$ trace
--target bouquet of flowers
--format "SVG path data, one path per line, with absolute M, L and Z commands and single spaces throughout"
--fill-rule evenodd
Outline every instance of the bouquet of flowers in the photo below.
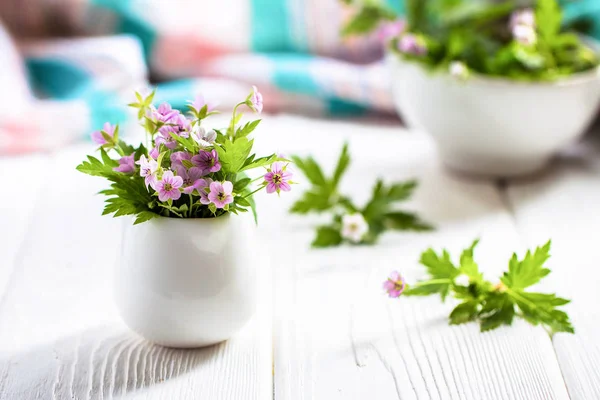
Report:
M 152 104 L 154 92 L 147 96 L 136 93 L 137 102 L 129 105 L 138 109 L 138 118 L 146 132 L 146 143 L 135 147 L 119 139 L 119 127 L 106 123 L 103 130 L 92 132 L 92 140 L 99 145 L 100 158 L 90 156 L 76 168 L 81 172 L 94 176 L 104 177 L 111 182 L 110 188 L 100 192 L 108 197 L 103 213 L 115 216 L 136 215 L 135 224 L 161 216 L 179 218 L 212 218 L 231 212 L 235 214 L 252 210 L 256 220 L 256 212 L 252 195 L 263 189 L 272 194 L 291 190 L 291 173 L 287 170 L 288 160 L 275 154 L 259 157 L 252 152 L 253 140 L 248 137 L 257 127 L 261 120 L 239 124 L 243 114 L 237 110 L 241 106 L 246 106 L 258 114 L 264 106 L 262 96 L 254 86 L 252 91 L 245 100 L 236 105 L 228 126 L 223 129 L 208 129 L 203 124 L 208 117 L 217 113 L 214 106 L 206 102 L 202 95 L 188 105 L 189 113 L 188 117 L 165 102 L 157 107 Z M 247 172 L 257 168 L 265 168 L 267 172 L 254 179 L 249 178 Z M 117 155 L 119 159 L 112 159 L 111 154 Z
M 405 59 L 419 64 L 429 69 L 442 69 L 459 78 L 467 78 L 471 71 L 482 75 L 497 76 L 518 80 L 539 81 L 552 81 L 595 68 L 600 64 L 599 56 L 580 36 L 562 27 L 562 12 L 556 0 L 525 0 L 518 2 L 500 0 L 485 0 L 476 2 L 469 0 L 406 0 L 407 20 L 401 19 L 390 10 L 370 0 L 343 0 L 349 4 L 358 6 L 359 10 L 343 29 L 343 35 L 358 35 L 377 30 L 380 38 L 386 42 L 390 50 Z

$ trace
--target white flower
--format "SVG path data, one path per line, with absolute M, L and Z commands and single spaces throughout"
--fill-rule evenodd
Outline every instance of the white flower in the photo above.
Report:
M 450 63 L 449 68 L 449 73 L 454 77 L 458 79 L 466 79 L 468 76 L 469 72 L 467 66 L 462 62 L 458 61 L 454 61 Z
M 203 127 L 199 127 L 197 131 L 192 134 L 192 138 L 202 147 L 208 147 L 212 145 L 216 139 L 217 135 L 215 131 L 211 129 L 208 133 Z
M 359 243 L 362 239 L 364 235 L 369 231 L 369 227 L 363 216 L 359 213 L 352 214 L 347 214 L 342 217 L 342 228 L 341 233 L 342 237 L 354 243 Z
M 516 26 L 522 25 L 523 26 L 527 26 L 535 28 L 536 24 L 534 11 L 531 9 L 523 9 L 515 12 L 511 15 L 510 24 L 511 30 L 514 30 Z
M 462 286 L 469 286 L 470 281 L 468 276 L 464 274 L 461 274 L 454 278 L 454 281 L 455 285 Z
M 530 26 L 524 25 L 518 25 L 513 28 L 512 34 L 515 40 L 521 44 L 529 46 L 535 44 L 537 40 L 537 36 L 534 28 Z

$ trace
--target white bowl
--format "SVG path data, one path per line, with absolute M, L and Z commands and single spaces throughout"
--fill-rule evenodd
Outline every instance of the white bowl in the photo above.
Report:
M 522 175 L 532 173 L 544 167 L 556 152 L 581 136 L 597 114 L 600 98 L 600 69 L 578 74 L 557 82 L 526 83 L 478 76 L 473 76 L 463 81 L 441 72 L 429 72 L 416 63 L 403 60 L 395 54 L 388 53 L 387 60 L 392 76 L 394 100 L 398 111 L 410 127 L 427 132 L 435 139 L 442 161 L 452 169 L 473 175 L 503 177 Z

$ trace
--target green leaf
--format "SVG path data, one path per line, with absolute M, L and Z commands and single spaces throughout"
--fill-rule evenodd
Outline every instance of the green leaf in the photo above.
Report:
M 378 5 L 366 5 L 361 9 L 346 23 L 341 32 L 342 36 L 359 35 L 368 33 L 376 29 L 382 21 L 395 19 L 395 14 L 392 12 Z
M 541 324 L 548 328 L 551 333 L 562 332 L 574 333 L 574 329 L 569 319 L 569 316 L 563 311 L 556 308 L 568 303 L 569 300 L 557 297 L 555 294 L 531 293 L 518 290 L 510 290 L 506 292 L 514 301 L 521 311 L 525 319 L 534 325 Z
M 535 12 L 537 30 L 539 35 L 542 40 L 550 44 L 555 40 L 560 30 L 562 15 L 559 4 L 556 0 L 537 0 L 537 4 Z
M 221 147 L 215 147 L 219 156 L 219 160 L 225 173 L 229 174 L 229 173 L 233 174 L 237 173 L 241 170 L 253 147 L 253 139 L 249 140 L 245 136 L 234 141 L 227 139 L 224 142 Z
M 410 181 L 397 183 L 391 185 L 388 191 L 387 197 L 392 201 L 400 201 L 405 200 L 411 197 L 414 191 L 418 184 L 414 179 Z
M 234 184 L 233 191 L 237 193 L 241 193 L 248 185 L 251 181 L 251 179 L 249 178 L 244 178 L 237 180 Z
M 312 157 L 308 157 L 303 159 L 296 156 L 292 156 L 292 160 L 297 168 L 301 170 L 302 172 L 308 179 L 313 185 L 318 186 L 322 188 L 327 188 L 329 192 L 329 185 L 320 167 Z
M 407 212 L 395 211 L 396 212 L 391 212 L 384 215 L 384 224 L 387 229 L 398 230 L 424 231 L 428 231 L 433 230 L 433 227 L 429 224 L 421 220 L 416 214 Z
M 257 168 L 270 166 L 272 164 L 277 161 L 283 160 L 275 154 L 271 155 L 266 157 L 261 157 L 257 159 L 253 159 L 255 155 L 250 156 L 245 162 L 240 171 L 240 172 Z
M 242 127 L 237 129 L 236 135 L 236 139 L 238 138 L 247 136 L 255 130 L 258 125 L 261 121 L 260 118 L 259 120 L 255 120 L 247 123 Z
M 480 328 L 481 332 L 488 331 L 497 328 L 502 325 L 511 325 L 515 314 L 514 305 L 510 298 L 505 293 L 491 293 L 486 299 L 480 313 Z
M 303 193 L 302 197 L 291 206 L 290 211 L 291 213 L 302 214 L 306 214 L 310 212 L 322 212 L 328 210 L 333 206 L 329 200 L 329 193 L 326 193 L 318 191 L 308 191 Z
M 317 232 L 316 236 L 311 245 L 317 248 L 336 246 L 342 243 L 342 238 L 339 230 L 333 227 L 329 226 L 321 226 L 317 228 Z
M 455 277 L 459 275 L 460 273 L 459 269 L 455 267 L 450 258 L 449 254 L 445 249 L 440 256 L 433 249 L 429 249 L 421 254 L 420 263 L 425 266 L 432 280 L 442 279 L 446 279 L 453 281 Z M 449 292 L 451 284 L 450 282 L 439 285 L 439 293 L 443 301 Z
M 549 269 L 543 268 L 544 264 L 550 256 L 549 253 L 552 241 L 548 241 L 543 247 L 538 247 L 533 254 L 528 250 L 523 260 L 519 261 L 516 254 L 513 255 L 509 263 L 509 271 L 505 272 L 501 280 L 506 286 L 512 289 L 524 289 L 539 282 L 544 277 L 550 273 Z
M 450 324 L 460 324 L 468 322 L 473 320 L 477 318 L 479 304 L 475 301 L 467 301 L 462 303 L 455 307 L 449 316 Z
M 347 169 L 350 163 L 350 156 L 348 150 L 348 143 L 345 143 L 342 149 L 342 151 L 339 157 L 332 180 L 332 190 L 336 190 L 343 175 Z
M 234 200 L 235 204 L 243 207 L 250 207 L 251 205 L 249 201 L 245 198 L 241 196 L 236 196 Z
M 471 282 L 478 282 L 483 280 L 483 275 L 480 273 L 479 268 L 473 257 L 474 250 L 479 243 L 479 239 L 475 239 L 470 248 L 465 249 L 462 253 L 460 259 L 460 272 L 468 276 Z

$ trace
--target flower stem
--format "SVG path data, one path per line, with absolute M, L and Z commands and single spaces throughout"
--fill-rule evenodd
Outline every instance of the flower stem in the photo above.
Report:
M 249 197 L 261 190 L 265 187 L 265 185 L 261 185 L 261 186 L 257 188 L 257 189 L 250 193 L 242 197 L 245 198 Z
M 240 102 L 234 107 L 233 112 L 232 118 L 228 129 L 227 136 L 231 139 L 233 139 L 235 134 L 235 121 L 237 112 L 237 108 L 241 105 L 245 104 L 245 102 Z

